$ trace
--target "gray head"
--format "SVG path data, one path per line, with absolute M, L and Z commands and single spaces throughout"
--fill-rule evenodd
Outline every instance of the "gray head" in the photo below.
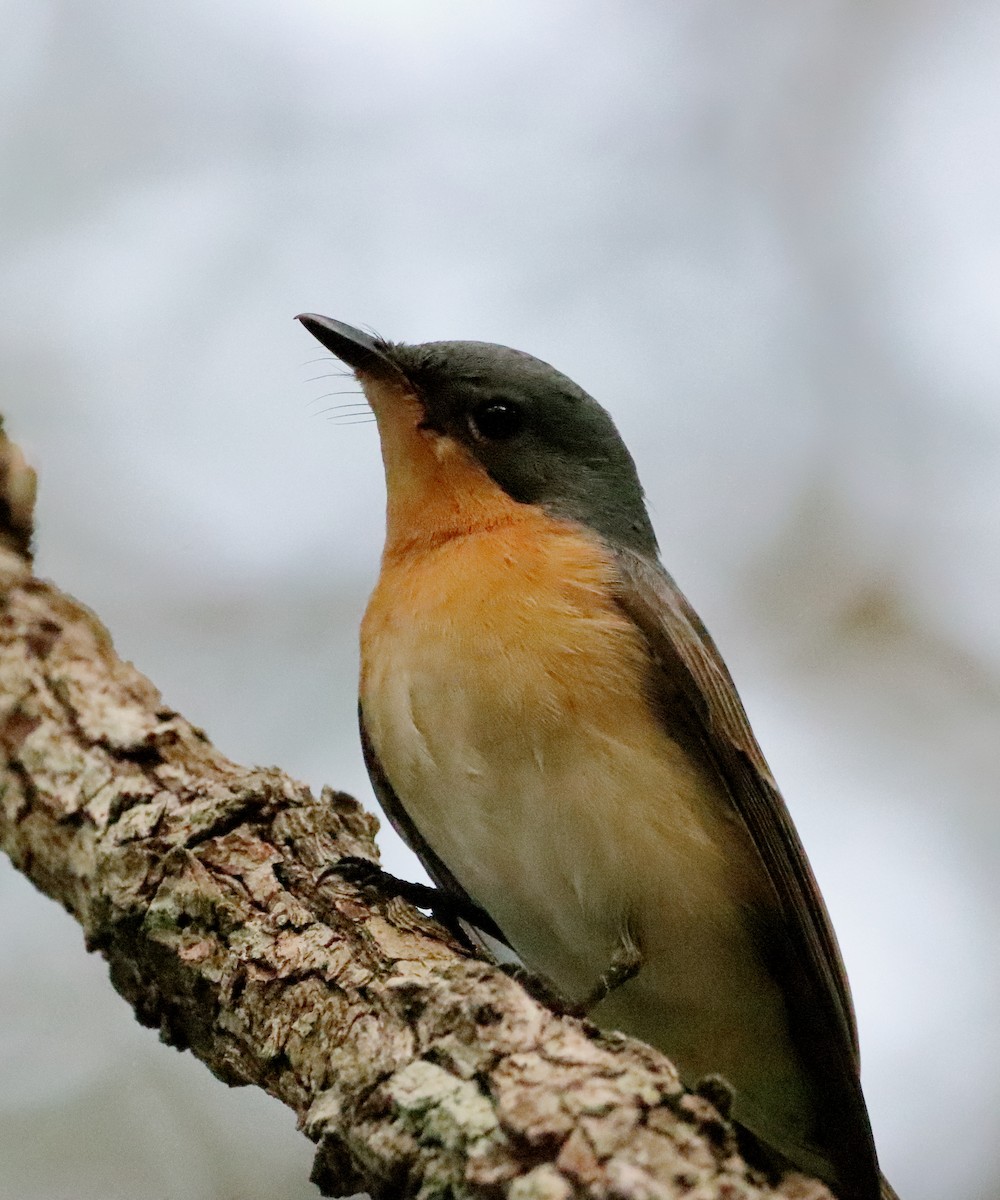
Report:
M 417 396 L 423 409 L 425 427 L 462 443 L 492 478 L 515 502 L 540 505 L 555 516 L 584 524 L 612 543 L 655 557 L 658 549 L 632 458 L 605 409 L 574 382 L 543 361 L 508 347 L 480 342 L 439 342 L 416 345 L 391 344 L 325 317 L 305 313 L 298 318 L 317 339 L 360 375 L 404 384 Z

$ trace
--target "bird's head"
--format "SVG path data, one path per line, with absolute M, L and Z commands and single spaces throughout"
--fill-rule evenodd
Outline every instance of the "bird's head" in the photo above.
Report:
M 655 557 L 656 544 L 633 461 L 607 412 L 578 385 L 546 363 L 523 352 L 488 343 L 461 341 L 410 345 L 390 343 L 327 317 L 303 313 L 297 319 L 330 351 L 354 371 L 378 422 L 387 481 L 389 538 L 412 538 L 416 532 L 487 523 L 512 505 L 536 505 L 556 518 L 583 524 L 608 541 Z

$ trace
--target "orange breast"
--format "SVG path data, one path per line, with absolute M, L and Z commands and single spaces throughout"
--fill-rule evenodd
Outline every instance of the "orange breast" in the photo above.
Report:
M 461 674 L 463 662 L 482 674 L 482 687 L 491 691 L 498 718 L 515 691 L 531 699 L 533 711 L 521 715 L 537 721 L 553 703 L 574 710 L 584 697 L 597 707 L 629 686 L 642 692 L 647 663 L 640 637 L 611 599 L 611 567 L 597 540 L 533 507 L 513 504 L 508 508 L 497 505 L 460 531 L 440 528 L 388 539 L 379 581 L 362 624 L 362 691 L 374 660 L 405 656 L 418 641 Z

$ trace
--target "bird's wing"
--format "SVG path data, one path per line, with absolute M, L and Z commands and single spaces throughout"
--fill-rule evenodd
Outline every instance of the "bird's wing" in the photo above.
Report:
M 456 902 L 457 915 L 470 924 L 506 946 L 510 943 L 490 916 L 474 901 L 423 837 L 395 792 L 382 767 L 365 727 L 363 709 L 359 702 L 358 711 L 359 725 L 364 761 L 379 804 L 396 832 L 420 860 L 428 874 L 439 889 Z
M 783 913 L 784 934 L 775 930 L 775 945 L 765 947 L 789 1001 L 789 1014 L 793 1036 L 831 1100 L 828 1110 L 845 1153 L 858 1155 L 859 1178 L 869 1178 L 876 1159 L 860 1085 L 857 1032 L 847 979 L 834 931 L 799 837 L 755 738 L 732 679 L 712 639 L 676 585 L 662 568 L 625 549 L 614 549 L 618 579 L 617 602 L 645 637 L 657 670 L 653 689 L 666 727 L 675 735 L 679 730 L 699 742 L 715 766 L 758 851 Z

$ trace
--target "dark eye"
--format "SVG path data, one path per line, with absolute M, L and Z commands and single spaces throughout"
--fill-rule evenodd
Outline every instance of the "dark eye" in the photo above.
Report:
M 519 406 L 511 402 L 491 400 L 479 404 L 470 415 L 470 423 L 473 434 L 488 441 L 501 441 L 510 439 L 520 432 L 523 425 L 523 414 Z

